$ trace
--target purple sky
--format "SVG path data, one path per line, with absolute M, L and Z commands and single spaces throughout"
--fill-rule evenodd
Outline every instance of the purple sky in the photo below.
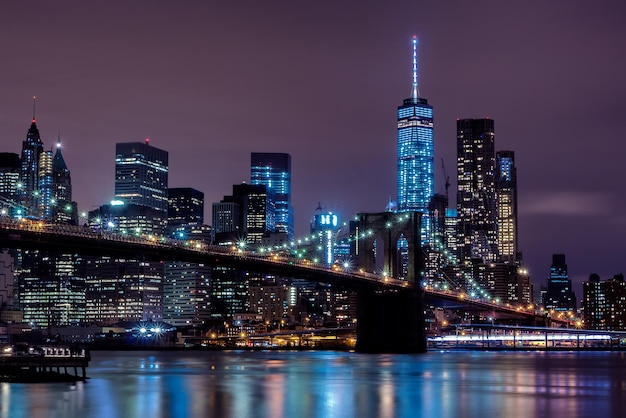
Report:
M 534 282 L 546 283 L 552 253 L 566 253 L 571 278 L 579 283 L 595 271 L 604 279 L 625 271 L 626 196 L 622 170 L 626 149 L 626 4 L 619 1 L 389 1 L 240 1 L 236 2 L 135 0 L 98 2 L 68 1 L 1 2 L 0 7 L 0 151 L 19 153 L 30 123 L 33 95 L 37 96 L 37 123 L 46 146 L 51 148 L 60 132 L 80 211 L 109 201 L 113 194 L 115 143 L 151 139 L 151 143 L 170 152 L 170 187 L 194 187 L 204 192 L 209 224 L 211 203 L 230 193 L 232 184 L 249 180 L 249 152 L 286 152 L 292 155 L 293 195 L 297 235 L 305 234 L 318 202 L 346 219 L 360 211 L 383 211 L 389 197 L 396 197 L 396 108 L 411 93 L 411 36 L 419 36 L 420 93 L 435 109 L 436 192 L 443 192 L 442 157 L 452 180 L 456 175 L 456 118 L 494 118 L 496 129 L 496 150 L 515 150 L 518 170 L 520 244 Z

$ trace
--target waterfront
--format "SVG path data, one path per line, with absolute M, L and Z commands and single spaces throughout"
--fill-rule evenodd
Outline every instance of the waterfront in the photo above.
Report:
M 618 352 L 544 352 L 434 351 L 421 355 L 369 355 L 345 352 L 319 351 L 287 351 L 265 352 L 230 351 L 118 351 L 114 352 L 93 352 L 87 382 L 26 384 L 0 383 L 0 418 L 97 417 L 274 417 L 551 417 L 615 417 L 622 416 L 626 405 L 626 354 Z

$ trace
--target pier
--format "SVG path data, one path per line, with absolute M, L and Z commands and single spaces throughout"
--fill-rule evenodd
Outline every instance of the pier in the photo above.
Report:
M 0 381 L 27 382 L 72 381 L 83 381 L 87 379 L 86 372 L 90 359 L 88 351 L 67 347 L 51 346 L 49 347 L 31 347 L 24 351 L 6 350 L 0 357 Z

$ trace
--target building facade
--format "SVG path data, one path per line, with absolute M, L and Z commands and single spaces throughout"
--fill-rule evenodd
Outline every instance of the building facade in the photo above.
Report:
M 41 156 L 44 151 L 44 146 L 39 133 L 34 115 L 33 116 L 32 122 L 27 134 L 27 139 L 22 143 L 21 160 L 21 170 L 20 180 L 18 185 L 19 193 L 19 199 L 18 204 L 22 207 L 23 215 L 30 216 L 38 216 L 39 210 L 39 201 L 38 197 L 39 191 L 39 183 L 40 161 Z
M 168 152 L 154 147 L 147 140 L 143 142 L 116 143 L 115 172 L 115 199 L 127 203 L 150 207 L 166 213 L 168 208 Z
M 572 289 L 571 281 L 568 275 L 568 268 L 566 262 L 565 254 L 553 254 L 548 281 L 547 291 L 545 295 L 544 305 L 547 310 L 564 311 L 576 311 L 576 296 Z
M 398 192 L 397 207 L 398 211 L 417 211 L 423 213 L 421 239 L 423 244 L 428 243 L 430 236 L 429 205 L 434 192 L 434 171 L 433 108 L 426 99 L 419 97 L 417 74 L 417 38 L 413 37 L 413 80 L 411 94 L 397 110 L 397 186 Z
M 585 328 L 593 330 L 601 330 L 622 331 L 626 330 L 626 283 L 622 274 L 615 275 L 612 279 L 601 281 L 597 274 L 592 274 L 587 282 L 583 282 L 583 300 L 584 306 L 583 315 Z
M 498 151 L 496 154 L 496 184 L 497 206 L 497 244 L 500 260 L 514 265 L 518 260 L 518 237 L 517 214 L 517 177 L 515 163 L 515 156 L 513 151 Z
M 484 263 L 494 262 L 498 259 L 497 236 L 497 216 L 495 178 L 494 127 L 494 121 L 490 119 L 462 119 L 457 121 L 457 179 L 458 187 L 457 196 L 458 242 L 460 262 L 465 267 L 471 266 L 472 259 L 479 260 Z
M 275 202 L 275 232 L 286 233 L 291 241 L 294 237 L 294 211 L 291 202 L 291 158 L 290 154 L 282 153 L 251 153 L 251 185 L 264 185 L 269 189 L 273 190 Z

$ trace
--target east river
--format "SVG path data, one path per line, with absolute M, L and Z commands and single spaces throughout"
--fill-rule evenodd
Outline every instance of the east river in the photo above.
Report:
M 626 353 L 608 352 L 534 352 L 434 351 L 421 355 L 374 355 L 326 351 L 283 351 L 261 352 L 231 351 L 164 351 L 118 352 L 93 352 L 86 383 L 0 383 L 0 418 L 96 417 L 101 418 L 132 417 L 151 418 L 158 417 L 294 417 L 482 417 L 597 417 L 626 417 Z

